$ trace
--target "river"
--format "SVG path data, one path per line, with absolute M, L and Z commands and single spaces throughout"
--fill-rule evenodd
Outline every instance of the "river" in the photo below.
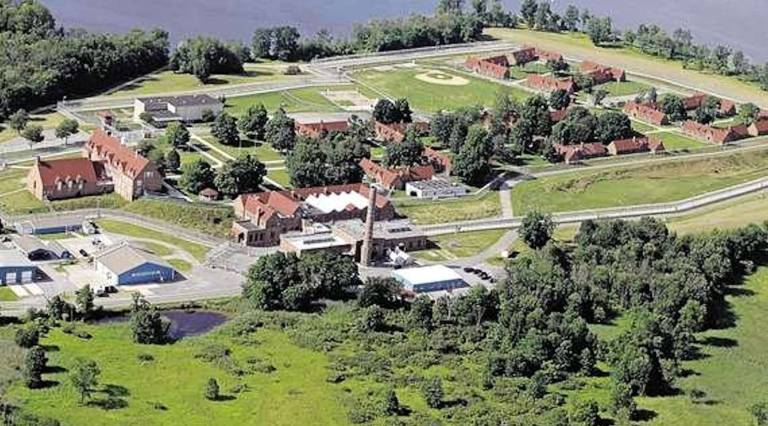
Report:
M 208 34 L 229 39 L 248 40 L 255 27 L 288 24 L 299 27 L 302 32 L 311 34 L 321 29 L 327 29 L 336 34 L 346 34 L 355 23 L 374 18 L 400 16 L 415 12 L 423 13 L 433 10 L 436 0 L 174 0 L 44 0 L 44 4 L 51 8 L 59 22 L 68 27 L 82 27 L 95 30 L 122 32 L 135 27 L 149 28 L 158 26 L 167 29 L 175 41 L 193 34 Z M 569 3 L 588 8 L 596 13 L 610 15 L 619 28 L 633 27 L 642 22 L 655 22 L 670 30 L 683 26 L 693 31 L 698 40 L 710 43 L 723 43 L 740 49 L 757 61 L 768 61 L 768 45 L 765 41 L 767 35 L 768 7 L 766 0 L 554 0 L 556 9 L 562 9 Z M 505 4 L 517 11 L 520 0 L 504 0 Z

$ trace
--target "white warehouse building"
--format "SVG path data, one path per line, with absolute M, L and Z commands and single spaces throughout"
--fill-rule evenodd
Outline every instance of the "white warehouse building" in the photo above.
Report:
M 417 293 L 424 293 L 442 291 L 451 291 L 468 287 L 466 281 L 455 271 L 443 265 L 434 265 L 432 266 L 419 267 L 396 270 L 392 272 L 392 277 L 401 284 L 407 290 Z
M 200 121 L 203 117 L 204 112 L 207 110 L 216 115 L 222 112 L 224 108 L 224 104 L 220 101 L 206 94 L 197 94 L 195 95 L 173 96 L 163 97 L 141 98 L 135 99 L 133 117 L 135 121 L 139 121 L 143 113 L 149 113 L 156 122 L 160 123 L 177 122 L 175 121 L 188 122 Z

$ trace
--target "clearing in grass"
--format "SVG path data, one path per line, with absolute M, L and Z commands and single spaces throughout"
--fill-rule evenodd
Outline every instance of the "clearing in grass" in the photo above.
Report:
M 426 250 L 415 252 L 414 256 L 419 259 L 429 261 L 438 261 L 449 260 L 468 257 L 479 254 L 490 247 L 500 239 L 507 231 L 505 230 L 487 230 L 483 231 L 477 231 L 456 233 L 443 235 L 429 238 L 433 246 Z

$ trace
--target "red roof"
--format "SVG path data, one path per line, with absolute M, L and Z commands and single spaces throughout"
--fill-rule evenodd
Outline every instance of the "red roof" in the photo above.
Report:
M 326 122 L 322 121 L 318 122 L 302 123 L 296 122 L 296 131 L 305 136 L 314 137 L 318 136 L 323 132 L 342 132 L 347 130 L 349 126 L 348 121 L 344 120 L 338 121 L 330 121 Z
M 509 75 L 509 64 L 506 56 L 501 55 L 488 58 L 480 59 L 472 57 L 468 58 L 465 63 L 465 67 L 475 72 L 497 78 L 507 78 Z
M 112 166 L 120 170 L 124 173 L 133 178 L 139 175 L 150 164 L 149 160 L 122 144 L 120 140 L 110 135 L 101 129 L 97 129 L 93 133 L 86 145 L 88 151 L 95 154 L 99 159 L 108 163 Z
M 682 130 L 686 133 L 713 143 L 722 144 L 747 137 L 749 134 L 748 127 L 743 124 L 722 128 L 715 127 L 688 120 L 682 124 Z
M 595 83 L 600 84 L 610 81 L 621 81 L 625 79 L 625 71 L 620 68 L 611 67 L 590 61 L 585 61 L 580 64 L 580 69 L 583 73 L 591 76 L 595 81 Z
M 568 163 L 579 160 L 583 158 L 591 158 L 605 156 L 608 154 L 606 148 L 602 143 L 596 142 L 591 143 L 586 143 L 567 145 L 555 144 L 555 149 L 564 159 Z
M 67 181 L 98 182 L 98 177 L 93 162 L 87 158 L 73 158 L 71 159 L 64 159 L 45 161 L 40 161 L 33 166 L 38 169 L 41 179 L 43 186 L 54 186 L 58 181 L 67 182 Z
M 751 134 L 756 136 L 768 134 L 768 119 L 763 118 L 756 121 L 750 126 Z
M 570 77 L 563 79 L 559 79 L 549 76 L 534 74 L 527 76 L 526 82 L 529 86 L 537 89 L 551 92 L 560 89 L 565 90 L 570 93 L 574 93 L 576 86 L 574 80 Z
M 667 118 L 663 111 L 658 110 L 654 104 L 644 104 L 633 102 L 628 102 L 623 109 L 625 113 L 631 116 L 650 123 L 658 125 L 662 125 L 667 122 Z
M 532 61 L 537 58 L 536 49 L 532 47 L 524 47 L 524 48 L 514 51 L 510 54 L 513 58 L 515 63 L 519 65 L 527 63 Z
M 434 176 L 434 168 L 430 165 L 422 165 L 400 168 L 387 168 L 369 159 L 365 158 L 361 160 L 360 165 L 365 174 L 386 188 L 390 189 L 403 183 L 415 181 L 428 180 Z

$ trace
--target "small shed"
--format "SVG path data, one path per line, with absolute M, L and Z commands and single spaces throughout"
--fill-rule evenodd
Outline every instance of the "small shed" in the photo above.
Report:
M 0 250 L 0 285 L 24 284 L 34 282 L 39 277 L 38 269 L 33 263 L 17 250 Z
M 204 188 L 198 195 L 198 196 L 201 201 L 212 202 L 217 201 L 219 198 L 219 192 L 214 189 L 210 188 Z
M 94 263 L 96 271 L 100 274 L 104 285 L 125 285 L 168 282 L 176 279 L 176 272 L 168 262 L 144 250 L 132 246 L 126 242 L 109 247 L 94 255 Z
M 397 281 L 401 283 L 405 289 L 417 293 L 423 293 L 441 291 L 449 291 L 467 287 L 469 286 L 458 273 L 451 269 L 443 265 L 434 265 L 432 266 L 419 267 L 396 270 L 392 272 L 392 277 Z

